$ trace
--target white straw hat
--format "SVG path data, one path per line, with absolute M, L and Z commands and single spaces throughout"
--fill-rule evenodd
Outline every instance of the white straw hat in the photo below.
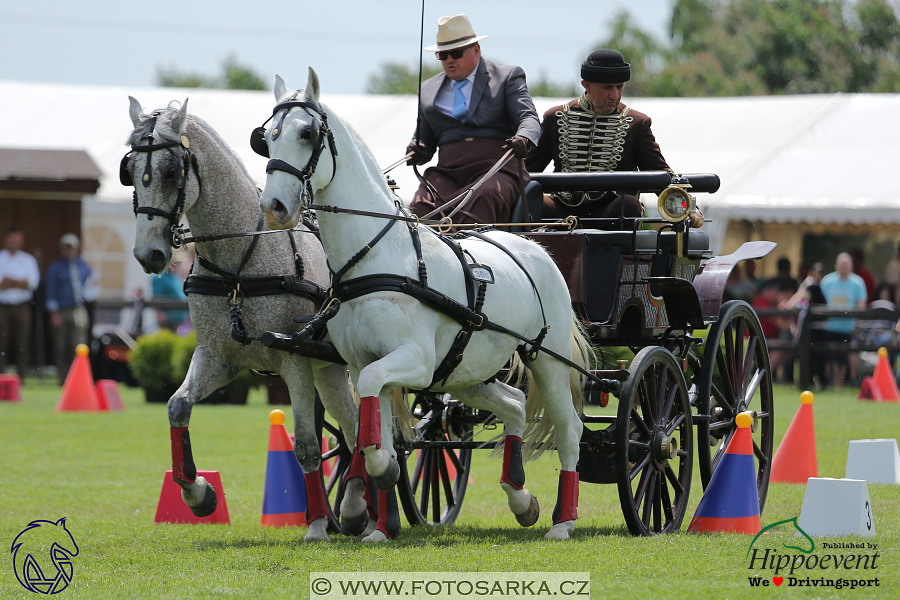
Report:
M 447 51 L 470 45 L 488 37 L 489 36 L 476 36 L 472 25 L 467 15 L 462 14 L 451 17 L 443 16 L 438 20 L 437 45 L 426 47 L 425 51 Z

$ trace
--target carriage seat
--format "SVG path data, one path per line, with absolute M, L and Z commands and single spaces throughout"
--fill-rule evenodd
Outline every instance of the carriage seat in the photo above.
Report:
M 524 195 L 520 195 L 517 199 L 512 211 L 511 218 L 511 222 L 516 223 L 521 223 L 530 222 L 539 223 L 541 219 L 543 206 L 543 189 L 539 182 L 532 180 L 525 187 Z M 511 232 L 520 232 L 527 231 L 528 227 L 512 227 Z
M 660 234 L 654 230 L 622 231 L 609 231 L 586 229 L 582 231 L 586 234 L 588 248 L 616 248 L 626 252 L 641 253 L 656 253 L 657 243 L 661 249 L 668 249 L 675 250 L 677 237 L 676 233 L 668 231 Z M 692 254 L 701 254 L 710 251 L 709 235 L 705 231 L 691 230 L 688 236 L 688 252 Z

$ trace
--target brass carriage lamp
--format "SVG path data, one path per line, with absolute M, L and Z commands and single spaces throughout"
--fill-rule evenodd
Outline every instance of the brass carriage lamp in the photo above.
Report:
M 691 186 L 687 178 L 680 174 L 673 177 L 668 187 L 659 195 L 658 204 L 658 210 L 662 218 L 674 225 L 685 221 L 696 209 L 696 202 L 694 197 L 687 191 Z M 685 227 L 673 227 L 677 235 L 676 252 L 679 257 L 683 255 L 683 233 L 689 229 L 689 225 Z

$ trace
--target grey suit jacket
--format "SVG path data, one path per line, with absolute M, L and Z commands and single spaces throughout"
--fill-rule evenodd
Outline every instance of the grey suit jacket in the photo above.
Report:
M 467 118 L 464 124 L 452 116 L 445 114 L 435 107 L 435 101 L 442 85 L 450 79 L 442 72 L 424 82 L 421 89 L 420 124 L 419 138 L 425 145 L 430 157 L 439 146 L 467 138 L 487 138 L 504 140 L 516 135 L 524 137 L 536 147 L 541 135 L 540 121 L 526 86 L 525 72 L 518 66 L 504 66 L 481 58 L 477 67 Z

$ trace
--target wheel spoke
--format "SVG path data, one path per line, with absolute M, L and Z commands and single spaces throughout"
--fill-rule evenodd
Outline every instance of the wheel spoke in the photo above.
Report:
M 668 393 L 660 415 L 660 420 L 661 422 L 668 418 L 671 412 L 677 392 L 678 392 L 679 388 L 678 386 L 673 384 L 671 388 L 668 391 Z
M 731 379 L 731 371 L 729 367 L 729 360 L 727 356 L 721 352 L 716 352 L 716 362 L 719 369 L 720 381 L 722 388 L 720 391 L 722 404 L 729 407 L 733 413 L 733 408 L 736 404 L 736 398 L 734 388 Z M 726 354 L 728 347 L 726 344 Z
M 755 351 L 758 339 L 754 332 L 750 331 L 748 336 L 746 355 L 742 369 L 742 379 L 743 389 L 746 390 L 747 383 L 750 379 L 751 371 L 755 358 Z M 742 395 L 747 399 L 748 395 L 746 392 Z M 757 371 L 759 370 L 757 366 Z
M 420 450 L 420 454 L 423 458 L 422 481 L 422 491 L 420 499 L 420 507 L 419 512 L 423 515 L 427 515 L 428 510 L 431 479 L 432 473 L 430 467 L 430 460 L 425 460 L 425 455 L 431 452 L 428 450 Z
M 651 429 L 648 426 L 644 421 L 642 416 L 637 412 L 637 408 L 632 404 L 631 411 L 631 419 L 643 437 L 650 438 L 652 435 Z
M 441 514 L 440 505 L 440 482 L 439 461 L 440 450 L 436 450 L 432 455 L 432 459 L 430 465 L 432 474 L 431 481 L 431 494 L 433 515 L 432 522 L 439 523 Z
M 757 391 L 765 373 L 764 369 L 757 369 L 754 374 L 753 378 L 747 386 L 742 403 L 743 407 L 747 410 L 750 406 L 751 402 Z
M 674 514 L 673 507 L 668 488 L 664 481 L 661 481 L 660 491 L 661 493 L 661 507 L 665 515 L 665 522 L 668 523 L 674 520 Z
M 744 342 L 746 327 L 744 317 L 741 316 L 734 320 L 736 324 L 734 334 L 735 353 L 734 355 L 733 382 L 734 388 L 737 393 L 744 389 L 743 384 Z
M 448 509 L 454 505 L 455 501 L 452 488 L 453 483 L 450 478 L 447 463 L 445 451 L 439 451 L 439 465 L 441 480 L 443 484 L 443 488 L 446 506 Z
M 684 493 L 684 489 L 682 485 L 671 466 L 667 463 L 665 466 L 665 471 L 666 477 L 676 493 L 676 497 L 680 497 Z
M 450 461 L 453 467 L 458 472 L 462 472 L 463 468 L 455 449 L 449 449 L 445 452 Z
M 648 481 L 646 494 L 644 495 L 643 500 L 642 521 L 647 529 L 650 530 L 650 518 L 652 514 L 652 510 L 656 495 L 656 487 L 657 479 L 654 472 L 650 469 L 648 469 Z
M 755 456 L 759 462 L 760 470 L 768 463 L 768 458 L 763 451 L 757 444 L 756 440 L 753 440 L 753 448 Z
M 638 464 L 636 464 L 629 474 L 629 479 L 633 480 L 636 475 L 641 472 L 645 470 L 651 459 L 651 455 L 648 451 Z
M 424 455 L 427 450 L 416 450 L 416 458 L 413 473 L 411 479 L 411 485 L 413 496 L 417 491 L 418 485 L 422 477 L 422 471 L 425 463 L 425 459 Z
M 641 469 L 641 477 L 638 482 L 637 487 L 633 496 L 634 500 L 634 505 L 636 509 L 640 508 L 643 500 L 647 492 L 651 473 L 651 469 Z M 632 480 L 635 474 L 636 475 L 638 471 L 635 471 L 631 478 Z
M 671 435 L 675 430 L 677 428 L 685 421 L 686 417 L 684 413 L 680 413 L 675 416 L 675 418 L 667 425 L 665 430 L 667 435 Z

